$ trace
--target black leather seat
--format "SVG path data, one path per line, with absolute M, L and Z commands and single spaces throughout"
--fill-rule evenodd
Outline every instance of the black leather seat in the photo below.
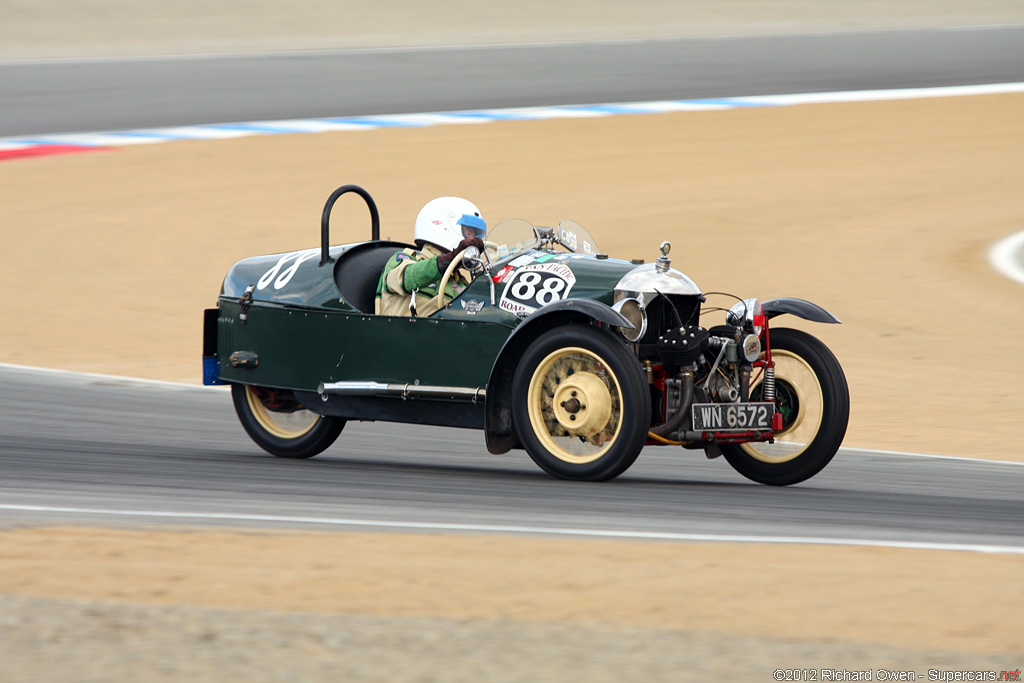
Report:
M 334 270 L 335 280 L 343 300 L 364 313 L 374 313 L 376 292 L 382 271 L 388 259 L 398 251 L 415 246 L 405 243 L 386 240 L 384 241 L 370 242 L 353 247 L 340 256 Z

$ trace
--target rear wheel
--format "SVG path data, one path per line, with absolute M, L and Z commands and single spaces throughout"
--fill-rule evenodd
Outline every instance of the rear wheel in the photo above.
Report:
M 776 379 L 776 411 L 783 415 L 783 427 L 775 436 L 775 443 L 759 442 L 722 446 L 724 457 L 739 473 L 752 480 L 769 485 L 789 485 L 808 479 L 826 466 L 840 447 L 848 425 L 850 404 L 848 387 L 842 368 L 832 353 L 820 340 L 799 330 L 781 328 L 771 331 L 770 339 Z M 751 387 L 751 400 L 760 400 L 763 382 L 759 381 Z
M 308 458 L 318 454 L 333 444 L 345 426 L 345 420 L 321 415 L 304 409 L 290 391 L 245 385 L 233 384 L 231 388 L 234 405 L 241 424 L 249 435 L 261 448 L 278 457 L 295 458 Z
M 546 332 L 530 345 L 518 365 L 513 382 L 513 420 L 518 438 L 533 460 L 550 475 L 566 479 L 598 481 L 612 479 L 625 471 L 635 460 L 644 444 L 650 423 L 651 404 L 647 384 L 637 360 L 622 343 L 608 334 L 590 326 L 569 325 Z

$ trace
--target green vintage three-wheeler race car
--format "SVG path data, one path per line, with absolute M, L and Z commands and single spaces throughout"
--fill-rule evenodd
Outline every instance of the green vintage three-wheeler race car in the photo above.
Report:
M 278 457 L 313 457 L 336 441 L 348 420 L 401 422 L 483 430 L 487 449 L 496 455 L 521 447 L 545 472 L 563 479 L 599 481 L 615 478 L 632 464 L 646 444 L 694 450 L 711 459 L 721 455 L 741 474 L 762 484 L 789 485 L 812 477 L 831 460 L 844 438 L 850 411 L 846 378 L 836 358 L 821 341 L 802 331 L 768 326 L 778 315 L 791 314 L 816 322 L 839 323 L 826 309 L 803 299 L 781 298 L 766 301 L 702 292 L 692 280 L 671 266 L 668 241 L 652 263 L 618 260 L 600 252 L 593 237 L 582 226 L 567 220 L 554 227 L 537 227 L 524 220 L 503 221 L 486 233 L 484 253 L 471 248 L 451 261 L 445 279 L 459 266 L 472 273 L 472 282 L 458 297 L 429 316 L 387 316 L 374 314 L 374 301 L 384 263 L 409 244 L 379 239 L 379 215 L 370 194 L 356 185 L 335 189 L 323 210 L 320 248 L 249 258 L 234 264 L 224 280 L 217 307 L 204 312 L 204 383 L 229 384 L 241 425 L 259 446 Z M 348 193 L 362 196 L 370 210 L 372 240 L 331 247 L 329 217 L 337 198 Z M 724 312 L 721 323 L 708 326 L 702 317 Z

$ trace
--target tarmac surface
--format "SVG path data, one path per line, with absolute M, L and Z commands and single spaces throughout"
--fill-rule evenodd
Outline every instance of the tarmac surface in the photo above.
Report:
M 1024 81 L 1024 26 L 859 32 L 800 35 L 693 37 L 644 41 L 366 49 L 278 53 L 0 62 L 0 90 L 6 104 L 0 111 L 0 137 L 283 119 L 470 110 L 530 106 L 732 97 L 737 96 L 1015 82 Z

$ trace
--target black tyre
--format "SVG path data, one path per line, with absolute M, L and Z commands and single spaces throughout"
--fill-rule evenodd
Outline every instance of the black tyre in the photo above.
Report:
M 537 338 L 521 358 L 513 380 L 513 421 L 518 438 L 533 460 L 549 474 L 562 479 L 601 481 L 612 479 L 623 472 L 634 462 L 645 442 L 650 424 L 651 406 L 649 391 L 639 363 L 622 342 L 604 331 L 586 325 L 567 325 L 549 331 Z
M 821 341 L 802 331 L 784 328 L 770 330 L 770 339 L 776 379 L 776 411 L 783 414 L 783 430 L 776 433 L 775 443 L 755 442 L 738 445 L 722 446 L 723 454 L 732 467 L 744 476 L 759 483 L 782 486 L 804 481 L 821 471 L 830 461 L 842 443 L 848 425 L 850 405 L 848 385 L 842 369 L 834 355 Z M 751 400 L 760 400 L 762 381 L 757 381 L 751 388 Z
M 345 425 L 345 420 L 321 415 L 304 409 L 290 391 L 234 384 L 231 389 L 235 410 L 244 429 L 259 446 L 275 456 L 289 458 L 308 458 L 320 453 L 335 442 Z

